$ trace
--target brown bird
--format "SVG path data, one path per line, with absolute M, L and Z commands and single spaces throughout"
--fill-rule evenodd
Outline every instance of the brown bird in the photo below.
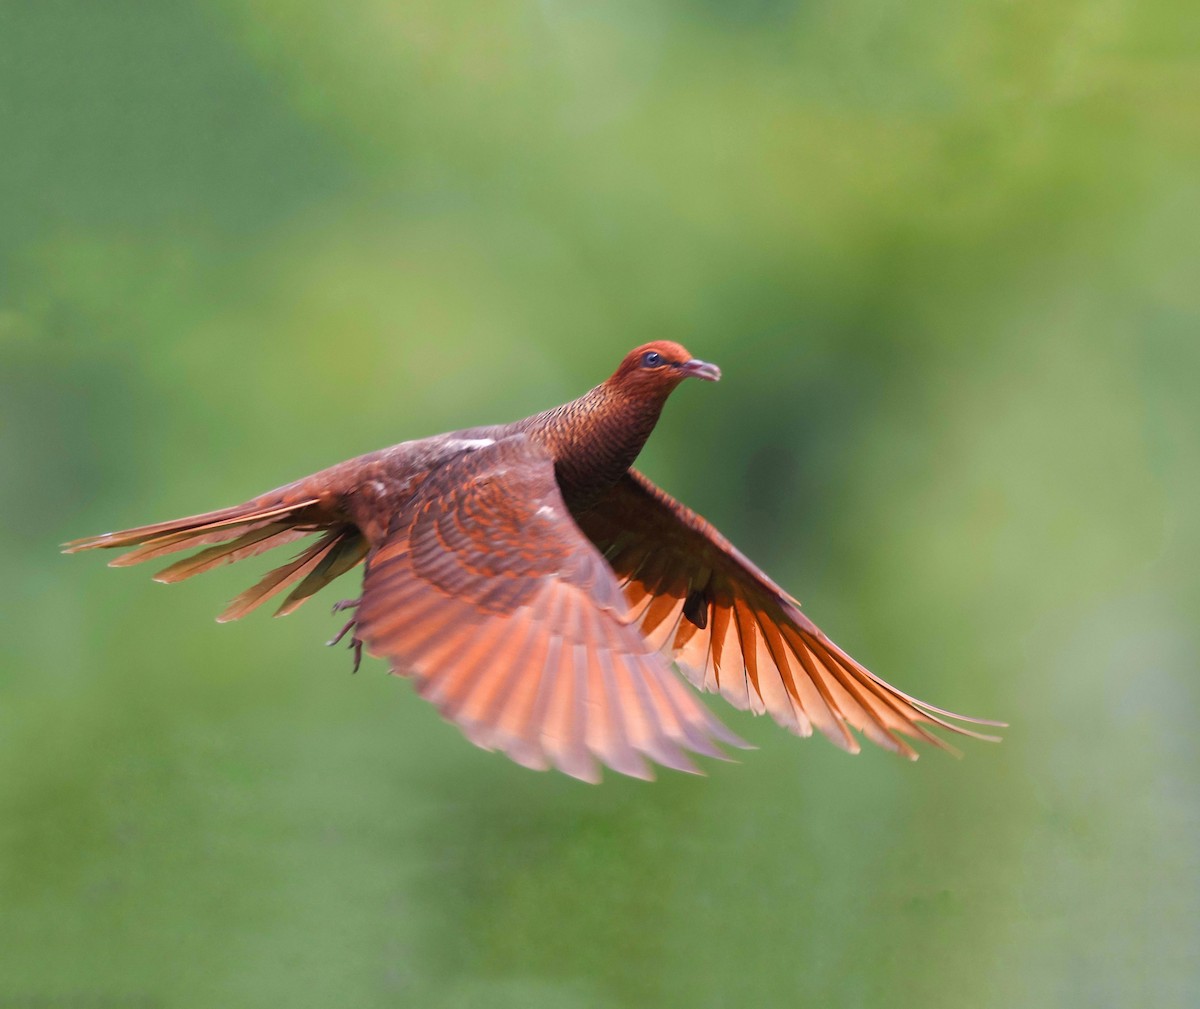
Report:
M 849 753 L 860 749 L 852 729 L 881 746 L 915 760 L 905 736 L 952 749 L 925 726 L 994 741 L 955 722 L 1002 726 L 944 711 L 899 691 L 856 662 L 803 615 L 798 604 L 707 522 L 631 468 L 671 392 L 688 376 L 716 382 L 721 372 L 674 343 L 659 340 L 631 351 L 610 378 L 575 401 L 507 425 L 474 428 L 403 443 L 337 465 L 227 509 L 67 543 L 64 552 L 134 546 L 111 566 L 131 565 L 194 547 L 205 549 L 160 571 L 155 580 L 171 583 L 318 533 L 308 548 L 234 599 L 217 620 L 236 620 L 290 587 L 278 614 L 289 613 L 329 582 L 365 560 L 362 597 L 335 605 L 358 611 L 331 645 L 352 630 L 356 670 L 363 646 L 386 661 L 475 743 L 534 769 L 556 768 L 579 779 L 598 781 L 597 761 L 629 776 L 653 777 L 645 758 L 678 770 L 696 771 L 686 751 L 724 758 L 716 742 L 745 747 L 671 671 L 672 661 L 693 684 L 807 737 L 815 729 Z

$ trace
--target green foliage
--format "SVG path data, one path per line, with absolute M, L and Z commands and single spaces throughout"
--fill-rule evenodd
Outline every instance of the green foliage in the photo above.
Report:
M 0 7 L 0 536 L 6 633 L 0 683 L 0 1005 L 327 1006 L 1186 1006 L 1200 987 L 1200 807 L 1195 740 L 1200 476 L 1200 239 L 1200 22 L 1185 0 L 1024 3 L 555 0 L 225 0 L 221 3 L 48 0 Z M 417 435 L 524 415 L 583 392 L 638 341 L 673 337 L 726 370 L 722 384 L 681 389 L 641 462 L 653 477 L 707 515 L 791 589 L 832 636 L 891 681 L 946 707 L 1013 721 L 1006 743 L 905 765 L 879 752 L 856 758 L 722 710 L 761 749 L 703 779 L 609 780 L 599 789 L 525 771 L 474 749 L 374 661 L 351 679 L 348 656 L 316 647 L 340 625 L 317 602 L 283 625 L 259 618 L 219 629 L 206 619 L 255 575 L 242 565 L 169 591 L 89 557 L 57 557 L 60 540 L 224 505 L 351 455 Z

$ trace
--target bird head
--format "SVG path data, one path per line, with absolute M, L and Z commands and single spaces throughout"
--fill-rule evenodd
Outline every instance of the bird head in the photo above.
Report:
M 686 378 L 693 377 L 716 382 L 721 376 L 720 369 L 715 365 L 696 359 L 682 345 L 668 341 L 655 341 L 638 347 L 628 353 L 608 382 L 621 390 L 641 395 L 656 395 L 664 397 Z

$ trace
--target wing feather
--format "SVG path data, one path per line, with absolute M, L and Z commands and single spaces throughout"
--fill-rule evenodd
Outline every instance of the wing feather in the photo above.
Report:
M 576 518 L 584 533 L 608 560 L 647 639 L 676 661 L 685 676 L 703 691 L 718 692 L 735 707 L 770 716 L 795 735 L 810 736 L 814 729 L 852 754 L 860 749 L 852 728 L 877 745 L 913 759 L 918 755 L 905 737 L 953 751 L 929 726 L 990 741 L 998 738 L 966 727 L 962 723 L 1003 727 L 1002 723 L 962 716 L 928 704 L 892 687 L 852 659 L 800 612 L 799 603 L 766 576 L 711 525 L 632 470 L 604 498 Z
M 417 690 L 479 746 L 500 750 L 525 767 L 554 768 L 585 781 L 599 780 L 598 762 L 627 775 L 651 777 L 644 758 L 687 771 L 697 770 L 685 752 L 724 757 L 716 742 L 739 743 L 678 680 L 660 650 L 674 636 L 683 602 L 646 597 L 658 637 L 651 643 L 642 634 L 612 569 L 575 523 L 561 498 L 550 457 L 521 435 L 449 459 L 420 483 L 380 540 L 370 545 L 357 631 L 371 652 L 388 659 L 395 673 L 413 678 Z

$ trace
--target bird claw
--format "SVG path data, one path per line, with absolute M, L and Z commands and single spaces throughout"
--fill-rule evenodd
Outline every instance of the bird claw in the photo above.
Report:
M 361 665 L 363 646 L 363 641 L 356 634 L 351 636 L 349 646 L 354 652 L 354 660 L 352 673 L 357 673 Z M 336 635 L 325 644 L 329 646 L 333 646 L 339 643 L 355 626 L 357 622 L 356 617 L 348 621 Z M 333 605 L 332 613 L 359 606 L 360 599 L 343 600 Z

